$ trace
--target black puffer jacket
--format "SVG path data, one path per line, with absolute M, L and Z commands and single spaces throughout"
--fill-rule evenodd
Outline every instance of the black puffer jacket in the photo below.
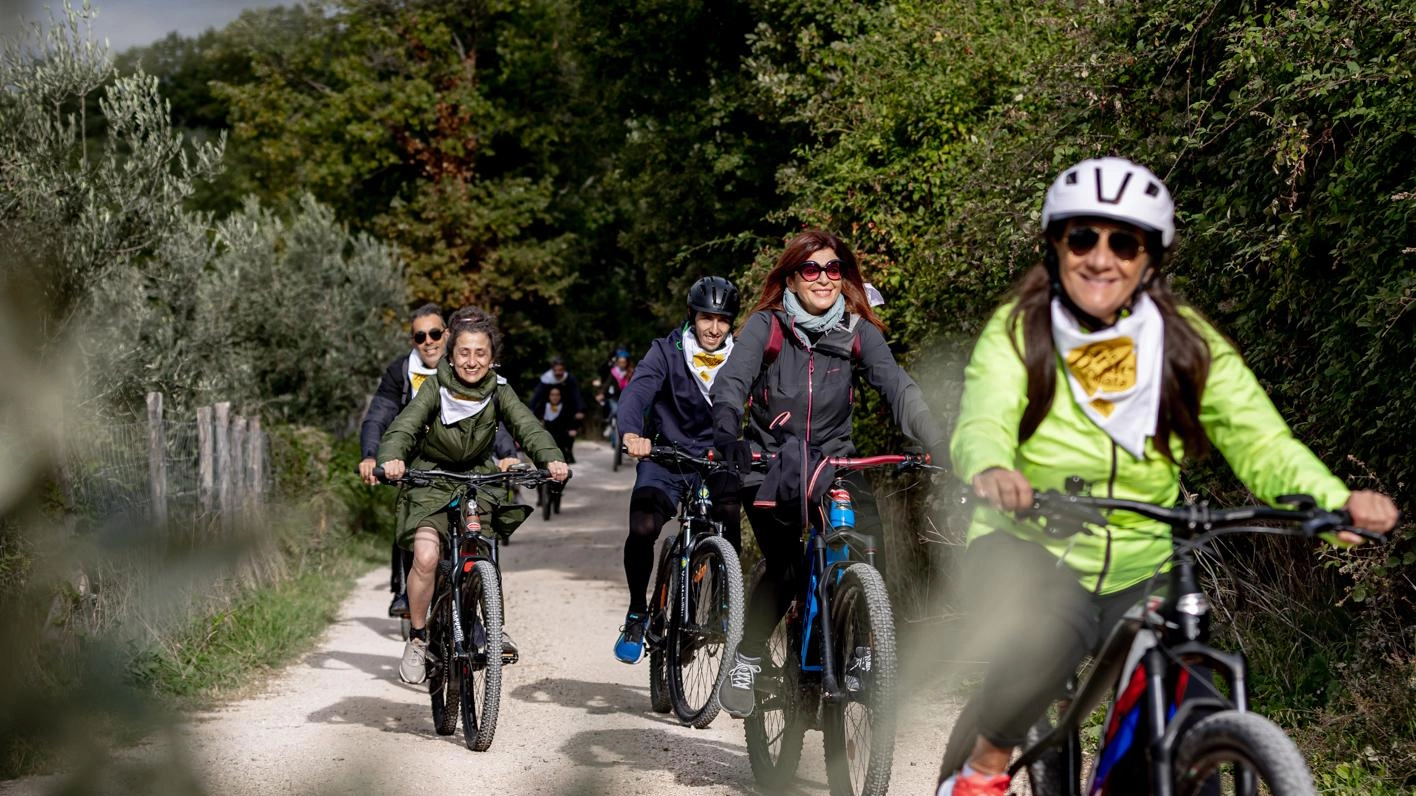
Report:
M 810 347 L 804 346 L 792 329 L 790 317 L 783 311 L 762 312 L 750 316 L 736 339 L 734 351 L 715 380 L 711 391 L 715 445 L 738 437 L 744 406 L 751 397 L 748 427 L 744 436 L 758 449 L 773 453 L 788 437 L 804 441 L 827 456 L 848 456 L 857 453 L 852 438 L 853 381 L 857 376 L 881 392 L 902 432 L 938 458 L 947 452 L 947 440 L 924 399 L 921 389 L 896 362 L 883 335 L 876 327 L 850 314 L 836 327 L 818 336 Z M 764 367 L 764 353 L 771 335 L 771 317 L 774 313 L 782 327 L 782 346 L 774 361 Z

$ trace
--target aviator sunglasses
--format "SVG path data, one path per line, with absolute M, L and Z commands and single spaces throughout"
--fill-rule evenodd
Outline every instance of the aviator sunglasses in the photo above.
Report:
M 422 331 L 417 331 L 412 333 L 412 338 L 416 344 L 420 345 L 424 343 L 426 339 L 430 339 L 435 342 L 439 341 L 442 337 L 444 333 L 444 329 L 438 328 L 426 332 Z
M 809 282 L 815 282 L 824 271 L 830 281 L 839 281 L 842 276 L 843 263 L 837 258 L 823 264 L 810 260 L 805 261 L 798 266 L 797 271 L 801 278 Z
M 1140 237 L 1132 233 L 1119 230 L 1112 230 L 1105 233 L 1108 248 L 1121 260 L 1134 260 L 1145 248 Z M 1083 256 L 1096 247 L 1103 237 L 1103 230 L 1087 226 L 1076 226 L 1066 232 L 1065 241 L 1070 252 L 1075 256 Z

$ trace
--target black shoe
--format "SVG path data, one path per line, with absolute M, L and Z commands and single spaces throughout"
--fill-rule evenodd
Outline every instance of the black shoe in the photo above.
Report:
M 402 593 L 395 596 L 390 603 L 388 610 L 388 616 L 395 618 L 407 618 L 410 614 L 408 599 L 406 593 Z

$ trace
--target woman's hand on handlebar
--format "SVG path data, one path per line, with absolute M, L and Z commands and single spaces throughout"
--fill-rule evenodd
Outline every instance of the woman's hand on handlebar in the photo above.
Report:
M 1353 491 L 1344 507 L 1350 513 L 1353 526 L 1379 533 L 1386 533 L 1394 528 L 1399 518 L 1399 513 L 1393 501 L 1386 495 L 1370 490 Z M 1342 532 L 1337 535 L 1340 541 L 1350 544 L 1360 544 L 1364 540 L 1349 532 Z
M 384 472 L 384 477 L 386 481 L 398 481 L 402 479 L 406 472 L 406 466 L 404 461 L 400 459 L 395 459 L 383 463 L 382 468 Z
M 622 438 L 623 445 L 628 455 L 641 459 L 649 456 L 652 448 L 652 443 L 648 438 L 630 433 L 625 433 Z
M 504 472 L 521 463 L 519 458 L 515 457 L 507 457 L 498 460 L 497 465 L 500 471 Z
M 1032 507 L 1034 499 L 1032 486 L 1020 471 L 995 467 L 982 472 L 972 478 L 972 489 L 978 497 L 988 501 L 994 508 L 1005 511 L 1016 511 Z
M 567 464 L 563 461 L 554 461 L 546 463 L 545 468 L 549 473 L 552 479 L 559 482 L 565 482 L 569 477 L 570 472 Z

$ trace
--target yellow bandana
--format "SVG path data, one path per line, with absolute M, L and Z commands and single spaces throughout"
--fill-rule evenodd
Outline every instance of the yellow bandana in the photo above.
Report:
M 416 395 L 421 386 L 428 377 L 426 374 L 418 373 L 410 373 L 410 380 L 412 392 L 415 396 Z
M 704 352 L 694 353 L 693 360 L 694 367 L 699 369 L 698 376 L 706 382 L 711 380 L 711 372 L 725 361 L 727 355 Z

